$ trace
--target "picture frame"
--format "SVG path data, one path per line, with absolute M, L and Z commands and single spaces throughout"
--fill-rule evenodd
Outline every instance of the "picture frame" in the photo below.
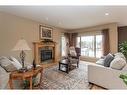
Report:
M 52 40 L 52 35 L 53 29 L 50 27 L 48 27 L 40 25 L 39 28 L 39 32 L 40 40 L 44 40 L 47 39 Z

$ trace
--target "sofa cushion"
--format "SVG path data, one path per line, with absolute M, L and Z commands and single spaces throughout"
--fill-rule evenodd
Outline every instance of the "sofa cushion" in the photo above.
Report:
M 113 55 L 109 53 L 104 59 L 104 65 L 105 67 L 109 67 L 111 62 L 114 58 L 114 56 Z
M 16 70 L 16 68 L 12 63 L 7 57 L 0 57 L 0 66 L 6 70 L 8 72 L 10 72 Z
M 97 60 L 96 64 L 104 66 L 104 59 L 103 58 L 99 58 L 101 59 Z
M 126 60 L 125 56 L 120 52 L 114 54 L 115 57 L 113 58 L 124 58 L 122 59 Z
M 22 67 L 22 66 L 17 59 L 11 56 L 9 58 L 14 66 L 18 69 L 21 69 Z
M 115 59 L 111 62 L 110 66 L 112 69 L 116 69 L 119 70 L 124 69 L 122 68 L 126 65 L 126 61 L 122 58 L 113 58 Z

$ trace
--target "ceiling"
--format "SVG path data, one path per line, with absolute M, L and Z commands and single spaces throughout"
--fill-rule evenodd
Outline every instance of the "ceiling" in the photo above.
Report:
M 0 6 L 0 11 L 6 12 L 12 14 L 22 17 L 23 17 L 37 21 L 50 25 L 61 28 L 66 29 L 73 29 L 84 28 L 93 26 L 97 25 L 110 23 L 115 22 L 117 22 L 119 26 L 123 26 L 127 25 L 127 6 Z M 107 15 L 104 14 L 107 13 Z

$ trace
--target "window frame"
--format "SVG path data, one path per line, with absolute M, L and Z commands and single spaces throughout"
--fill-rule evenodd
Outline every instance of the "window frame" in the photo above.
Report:
M 81 49 L 81 37 L 86 36 L 94 36 L 94 57 L 90 56 L 86 56 L 82 55 L 81 56 L 93 58 L 100 58 L 96 56 L 96 44 L 97 40 L 96 42 L 96 36 L 101 35 L 103 34 L 95 34 L 93 35 L 88 35 L 78 36 L 80 39 L 80 41 L 79 45 Z M 103 52 L 103 51 L 102 50 L 102 52 Z

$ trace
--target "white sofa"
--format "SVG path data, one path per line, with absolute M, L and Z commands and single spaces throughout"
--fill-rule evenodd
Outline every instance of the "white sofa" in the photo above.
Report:
M 9 79 L 10 71 L 9 73 L 7 72 L 0 66 L 0 89 L 10 89 L 9 85 L 8 81 L 9 83 Z M 21 85 L 20 84 L 21 81 L 19 80 L 14 80 L 13 83 L 15 89 L 22 89 Z
M 126 69 L 122 70 L 118 70 L 110 68 L 111 67 L 105 67 L 100 65 L 94 64 L 96 65 L 88 65 L 88 80 L 89 82 L 105 88 L 110 89 L 127 89 L 127 85 L 125 84 L 121 78 L 119 78 L 120 74 L 124 74 L 127 73 L 127 70 Z
M 5 89 L 6 88 L 7 90 L 8 86 L 9 74 L 10 73 L 7 73 L 0 65 L 0 89 Z

